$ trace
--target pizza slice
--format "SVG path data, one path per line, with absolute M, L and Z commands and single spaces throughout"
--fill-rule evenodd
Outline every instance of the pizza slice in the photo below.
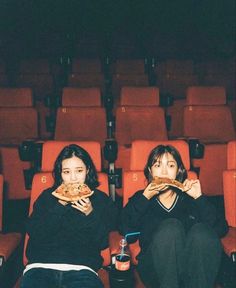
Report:
M 54 192 L 53 190 L 52 195 L 59 199 L 64 201 L 71 202 L 78 201 L 79 199 L 86 198 L 92 195 L 94 192 L 90 190 L 90 188 L 85 184 L 72 183 L 66 184 L 62 183 Z
M 171 186 L 177 188 L 182 191 L 184 191 L 185 190 L 184 185 L 180 182 L 176 180 L 168 178 L 164 178 L 155 176 L 152 181 L 152 183 L 154 183 L 158 185 L 163 184 L 165 184 L 167 186 Z

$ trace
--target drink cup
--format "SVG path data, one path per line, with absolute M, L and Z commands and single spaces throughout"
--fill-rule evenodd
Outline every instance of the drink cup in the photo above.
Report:
M 130 269 L 130 256 L 127 254 L 117 254 L 116 256 L 115 267 L 117 270 L 122 271 L 126 271 Z

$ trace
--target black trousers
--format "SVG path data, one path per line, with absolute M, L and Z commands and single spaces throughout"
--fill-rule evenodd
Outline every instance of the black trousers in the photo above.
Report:
M 162 222 L 162 223 L 155 232 L 149 247 L 145 253 L 141 254 L 138 265 L 138 271 L 142 280 L 147 287 L 154 288 L 210 288 L 214 287 L 215 280 L 220 266 L 222 251 L 222 247 L 218 237 L 211 227 L 201 223 L 196 224 L 186 233 L 182 223 L 176 219 L 169 219 Z

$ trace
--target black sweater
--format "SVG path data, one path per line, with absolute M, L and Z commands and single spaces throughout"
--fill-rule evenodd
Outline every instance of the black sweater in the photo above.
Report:
M 33 211 L 27 222 L 26 228 L 29 238 L 26 255 L 30 263 L 61 263 L 81 265 L 85 265 L 97 271 L 102 265 L 102 258 L 99 252 L 108 246 L 108 233 L 116 228 L 116 224 L 118 212 L 115 206 L 109 197 L 99 190 L 95 190 L 93 195 L 90 198 L 94 210 L 87 216 L 69 205 L 65 206 L 59 203 L 57 199 L 51 194 L 53 189 L 46 189 L 38 198 L 34 205 Z
M 211 226 L 215 230 L 219 237 L 224 236 L 227 232 L 228 229 L 227 222 L 219 216 L 214 206 L 209 202 L 205 196 L 201 196 L 195 200 L 185 193 L 179 193 L 175 201 L 170 209 L 165 209 L 155 196 L 149 200 L 143 196 L 143 190 L 137 192 L 131 197 L 121 213 L 121 233 L 124 235 L 128 233 L 140 231 L 140 245 L 143 252 L 147 249 L 153 234 L 160 223 L 167 218 L 174 218 L 180 220 L 183 224 L 187 232 L 191 226 L 196 223 L 201 222 Z M 130 242 L 133 242 L 137 239 L 133 238 Z

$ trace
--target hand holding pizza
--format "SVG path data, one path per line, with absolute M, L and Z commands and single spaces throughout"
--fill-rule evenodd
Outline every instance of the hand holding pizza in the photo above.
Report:
M 76 209 L 80 211 L 86 215 L 87 217 L 93 210 L 92 204 L 89 198 L 82 198 L 77 201 L 71 203 L 73 204 L 71 206 Z
M 145 189 L 143 193 L 144 196 L 149 200 L 154 196 L 159 194 L 160 191 L 163 191 L 167 189 L 168 187 L 169 186 L 164 183 L 158 184 L 154 182 L 150 182 L 152 183 L 149 183 L 147 187 Z
M 184 186 L 184 192 L 185 192 L 190 196 L 195 199 L 196 199 L 202 195 L 200 181 L 198 179 L 194 180 L 186 179 L 183 184 Z

